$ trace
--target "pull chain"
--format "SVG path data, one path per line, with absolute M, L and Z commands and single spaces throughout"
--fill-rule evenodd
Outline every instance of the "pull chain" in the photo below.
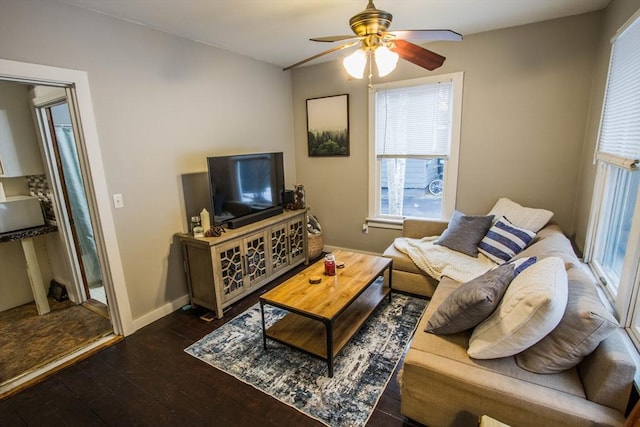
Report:
M 373 51 L 369 50 L 368 51 L 368 59 L 369 73 L 368 77 L 369 79 L 368 88 L 371 89 L 372 87 L 372 60 L 373 58 L 371 52 Z

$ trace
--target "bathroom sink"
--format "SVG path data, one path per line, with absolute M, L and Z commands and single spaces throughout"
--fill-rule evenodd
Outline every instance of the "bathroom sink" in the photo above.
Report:
M 0 233 L 4 233 L 44 225 L 44 219 L 40 203 L 37 197 L 29 196 L 8 196 L 5 201 L 0 201 Z

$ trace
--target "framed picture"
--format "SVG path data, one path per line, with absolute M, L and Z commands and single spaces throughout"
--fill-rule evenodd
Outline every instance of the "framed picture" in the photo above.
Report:
M 348 106 L 348 94 L 308 99 L 307 100 L 307 121 L 308 153 L 310 157 L 349 156 L 349 129 Z

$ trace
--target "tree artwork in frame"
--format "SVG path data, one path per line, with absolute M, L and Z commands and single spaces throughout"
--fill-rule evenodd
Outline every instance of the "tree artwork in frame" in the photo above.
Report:
M 348 108 L 348 94 L 308 99 L 307 100 L 307 120 L 308 152 L 310 157 L 349 156 L 349 131 Z

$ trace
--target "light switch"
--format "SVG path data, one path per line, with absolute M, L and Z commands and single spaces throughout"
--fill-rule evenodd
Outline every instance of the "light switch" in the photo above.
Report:
M 113 198 L 114 208 L 119 209 L 117 208 L 122 208 L 124 207 L 124 203 L 122 194 L 113 194 Z

